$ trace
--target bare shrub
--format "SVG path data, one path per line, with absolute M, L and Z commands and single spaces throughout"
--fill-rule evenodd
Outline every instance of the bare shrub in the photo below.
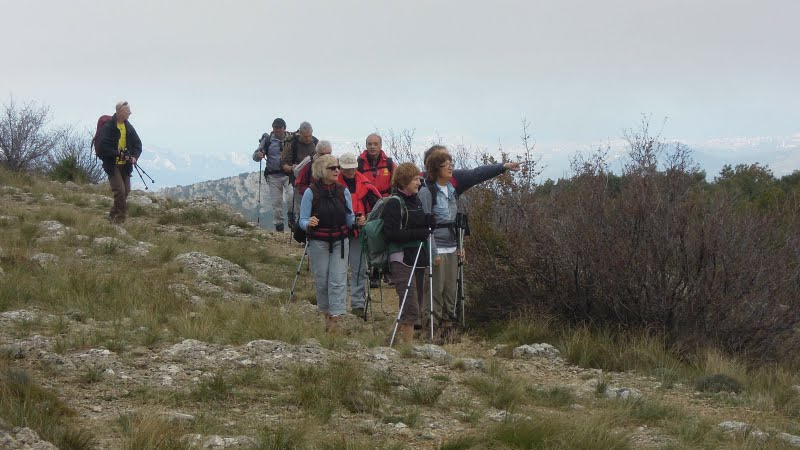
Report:
M 9 100 L 4 106 L 4 110 L 0 118 L 0 163 L 13 171 L 28 171 L 42 168 L 46 163 L 46 157 L 53 149 L 58 141 L 63 136 L 63 131 L 47 129 L 50 118 L 49 107 L 31 102 L 19 106 L 11 96 Z

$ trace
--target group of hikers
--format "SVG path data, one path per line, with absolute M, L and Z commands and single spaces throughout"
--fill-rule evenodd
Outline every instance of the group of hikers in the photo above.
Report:
M 508 170 L 520 170 L 520 163 L 489 164 L 469 170 L 454 170 L 452 157 L 444 145 L 434 145 L 424 153 L 424 171 L 411 162 L 397 164 L 382 150 L 382 137 L 375 132 L 366 137 L 366 148 L 361 154 L 345 153 L 336 158 L 330 141 L 316 139 L 310 122 L 302 122 L 295 133 L 287 133 L 285 120 L 277 117 L 272 124 L 272 132 L 263 134 L 253 155 L 253 161 L 267 160 L 263 173 L 269 188 L 275 231 L 284 232 L 283 201 L 288 202 L 287 225 L 296 234 L 304 234 L 306 250 L 314 279 L 317 307 L 325 314 L 327 331 L 339 331 L 342 316 L 347 313 L 348 271 L 350 275 L 350 313 L 366 317 L 365 296 L 368 274 L 370 288 L 378 287 L 380 274 L 368 267 L 359 235 L 372 211 L 379 205 L 382 230 L 388 249 L 388 282 L 396 288 L 400 309 L 395 329 L 403 343 L 411 344 L 416 329 L 437 329 L 434 340 L 444 340 L 455 331 L 458 323 L 457 299 L 459 267 L 465 256 L 462 240 L 466 221 L 458 209 L 458 196 L 471 187 L 497 176 Z M 431 296 L 431 306 L 425 309 L 425 299 Z
M 457 309 L 460 276 L 464 257 L 465 215 L 459 213 L 458 197 L 471 187 L 511 170 L 520 170 L 521 163 L 488 164 L 472 169 L 454 170 L 452 157 L 445 146 L 435 144 L 424 153 L 424 170 L 409 162 L 398 164 L 383 151 L 381 135 L 374 133 L 367 135 L 365 150 L 359 154 L 346 153 L 334 158 L 331 142 L 314 138 L 311 123 L 302 122 L 295 133 L 287 133 L 285 120 L 276 117 L 270 133 L 263 134 L 253 155 L 255 161 L 267 160 L 263 174 L 269 187 L 275 231 L 284 232 L 283 201 L 288 202 L 287 223 L 294 236 L 304 235 L 305 249 L 314 278 L 317 306 L 326 316 L 326 331 L 338 331 L 342 317 L 347 311 L 348 271 L 350 275 L 350 313 L 366 318 L 367 279 L 371 288 L 379 287 L 381 274 L 396 289 L 400 309 L 392 337 L 398 332 L 402 343 L 411 344 L 415 329 L 430 328 L 433 340 L 446 339 L 457 327 L 459 316 Z M 93 145 L 108 177 L 114 201 L 106 219 L 115 224 L 123 224 L 126 218 L 130 179 L 142 151 L 141 140 L 128 119 L 132 113 L 127 100 L 115 104 L 115 114 L 99 118 Z M 387 248 L 383 274 L 371 269 L 360 239 L 363 227 L 377 215 L 380 220 L 382 237 Z M 430 298 L 430 307 L 425 307 L 425 298 Z

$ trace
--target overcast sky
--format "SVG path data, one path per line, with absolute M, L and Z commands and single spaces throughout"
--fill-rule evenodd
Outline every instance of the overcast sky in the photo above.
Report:
M 284 117 L 292 129 L 304 119 L 313 123 L 317 137 L 338 141 L 359 140 L 374 130 L 414 129 L 420 141 L 439 134 L 447 142 L 490 146 L 519 144 L 522 117 L 529 119 L 537 143 L 558 142 L 594 143 L 619 137 L 624 129 L 638 126 L 642 113 L 652 115 L 657 123 L 668 117 L 664 137 L 685 140 L 756 136 L 785 136 L 800 133 L 800 0 L 700 0 L 418 1 L 328 1 L 183 1 L 145 0 L 123 3 L 77 0 L 0 0 L 0 90 L 5 104 L 9 95 L 50 105 L 55 121 L 92 128 L 99 114 L 110 113 L 117 99 L 129 100 L 134 114 L 131 119 L 146 145 L 203 154 L 234 151 L 251 152 L 275 116 Z

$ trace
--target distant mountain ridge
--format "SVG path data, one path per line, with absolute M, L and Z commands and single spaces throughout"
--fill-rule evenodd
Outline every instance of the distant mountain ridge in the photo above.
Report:
M 160 149 L 156 147 L 147 147 L 141 162 L 143 168 L 156 180 L 156 184 L 146 183 L 164 196 L 185 199 L 201 196 L 210 196 L 230 206 L 245 215 L 248 219 L 272 227 L 272 214 L 269 205 L 269 188 L 262 180 L 259 206 L 259 175 L 257 163 L 252 160 L 249 152 L 222 152 L 212 155 L 196 155 Z M 756 162 L 768 166 L 778 178 L 800 169 L 800 133 L 785 137 L 731 138 L 684 142 L 693 150 L 692 157 L 707 174 L 709 179 L 713 179 L 724 165 L 751 164 Z M 545 153 L 547 149 L 537 146 L 534 152 L 546 155 L 544 161 L 548 167 L 542 178 L 557 178 L 568 173 L 568 156 L 561 152 Z M 610 144 L 624 155 L 625 141 L 615 141 Z M 141 180 L 135 174 L 132 183 L 134 188 L 142 188 Z M 612 164 L 612 171 L 620 168 Z
M 181 199 L 189 199 L 201 196 L 209 196 L 231 207 L 244 215 L 249 220 L 256 222 L 260 220 L 261 227 L 268 228 L 272 227 L 272 213 L 269 204 L 269 186 L 262 180 L 259 204 L 259 172 L 250 172 L 215 180 L 199 182 L 185 186 L 180 186 L 160 189 L 158 193 L 166 197 Z

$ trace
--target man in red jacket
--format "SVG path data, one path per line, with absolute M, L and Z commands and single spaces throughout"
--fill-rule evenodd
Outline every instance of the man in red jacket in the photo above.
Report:
M 345 153 L 339 159 L 340 171 L 338 182 L 347 187 L 351 194 L 353 212 L 356 217 L 356 227 L 352 227 L 349 239 L 349 258 L 348 263 L 351 276 L 350 281 L 350 291 L 351 313 L 357 316 L 363 316 L 365 304 L 366 261 L 361 251 L 360 241 L 358 235 L 358 227 L 365 223 L 366 217 L 381 197 L 379 190 L 362 174 L 357 171 L 358 163 L 355 154 Z
M 362 174 L 378 189 L 383 197 L 388 197 L 391 193 L 391 179 L 393 172 L 397 165 L 385 153 L 382 149 L 382 137 L 376 133 L 372 133 L 366 139 L 366 149 L 358 158 L 358 163 L 357 170 Z

